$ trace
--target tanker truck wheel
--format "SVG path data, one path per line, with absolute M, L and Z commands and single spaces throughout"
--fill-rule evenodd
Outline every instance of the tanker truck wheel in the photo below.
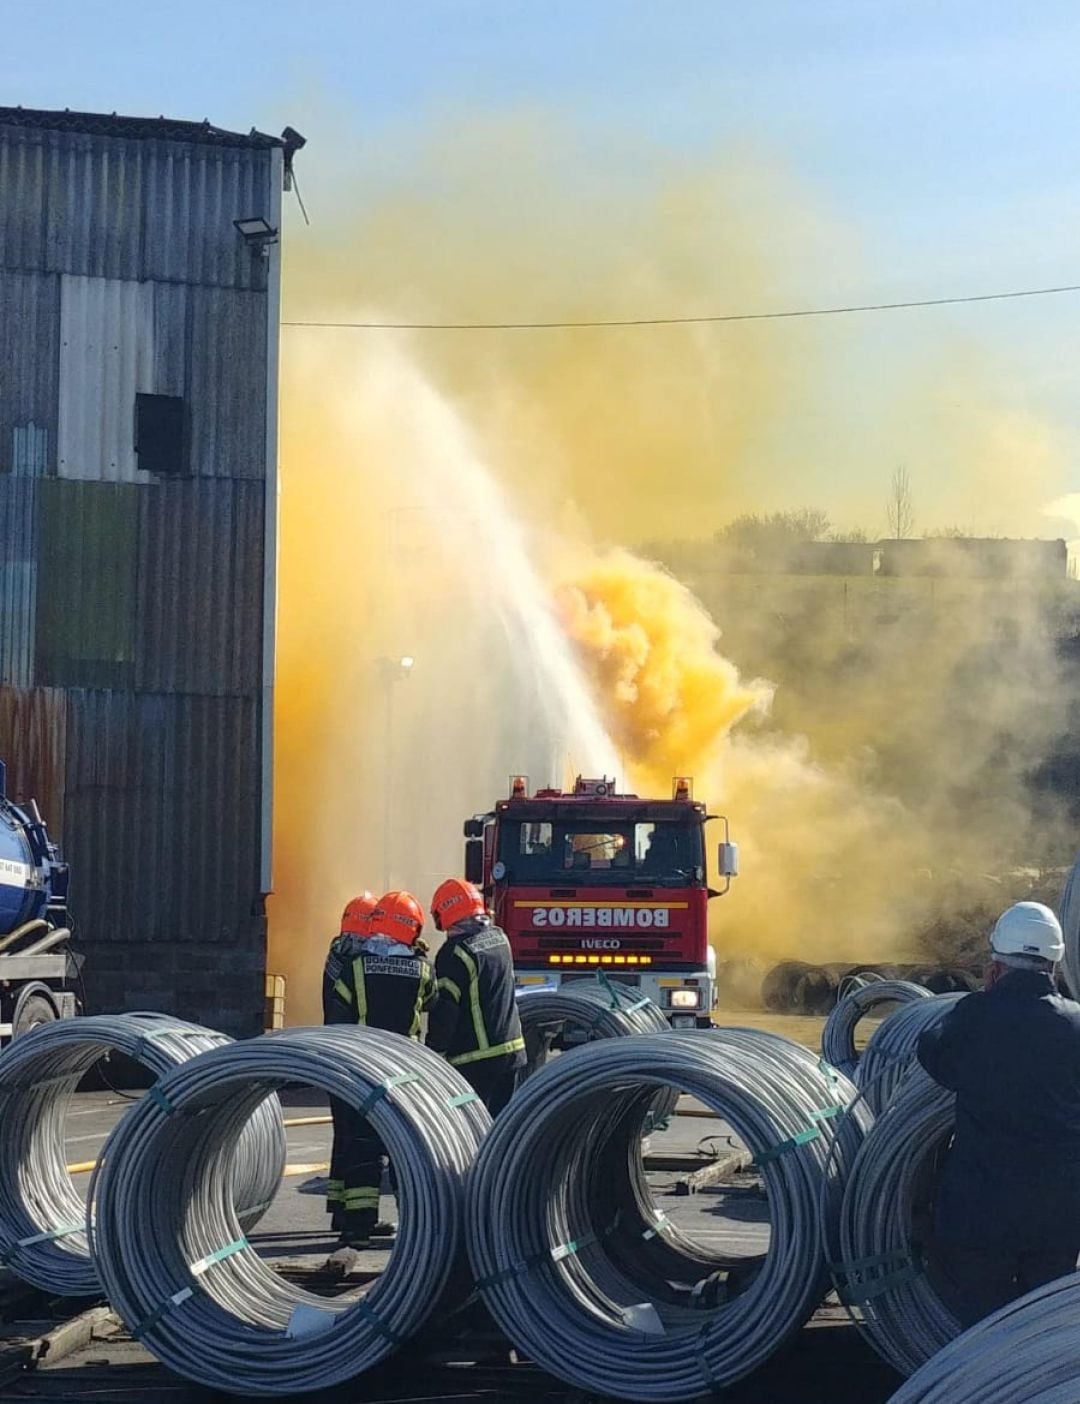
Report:
M 25 999 L 18 1010 L 12 1031 L 13 1038 L 42 1025 L 56 1021 L 58 1016 L 55 1006 L 45 995 L 33 994 Z

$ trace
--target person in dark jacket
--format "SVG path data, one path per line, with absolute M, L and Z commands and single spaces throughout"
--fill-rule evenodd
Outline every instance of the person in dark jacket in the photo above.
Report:
M 494 1117 L 507 1104 L 515 1089 L 525 1058 L 525 1045 L 517 1006 L 512 954 L 507 937 L 486 912 L 480 891 L 470 883 L 454 877 L 441 884 L 432 898 L 431 913 L 436 928 L 446 933 L 446 941 L 436 955 L 437 999 L 429 1017 L 427 1045 L 444 1056 L 465 1077 Z
M 329 960 L 324 977 L 324 1015 L 326 1022 L 384 1029 L 412 1038 L 420 1037 L 422 1013 L 434 1003 L 435 979 L 422 941 L 423 910 L 415 898 L 407 892 L 391 892 L 379 899 L 367 919 L 367 931 L 353 936 L 354 945 L 341 950 L 335 963 Z M 335 1111 L 335 1160 L 331 1164 L 331 1187 L 338 1187 L 336 1223 L 343 1247 L 366 1248 L 372 1239 L 392 1239 L 394 1228 L 378 1217 L 385 1148 L 372 1126 L 351 1107 L 339 1102 Z
M 324 966 L 322 986 L 323 1019 L 326 1024 L 354 1022 L 351 1008 L 341 998 L 336 989 L 338 982 L 350 976 L 354 959 L 360 954 L 360 942 L 369 932 L 369 918 L 377 903 L 375 895 L 366 890 L 347 904 L 342 915 L 339 933 L 331 943 Z M 338 1099 L 330 1097 L 330 1108 L 333 1126 L 332 1146 L 326 1205 L 334 1230 L 340 1233 L 344 1225 L 342 1198 L 344 1191 L 341 1163 L 348 1136 L 348 1107 Z
M 993 931 L 986 991 L 967 996 L 919 1038 L 918 1061 L 939 1085 L 956 1093 L 956 1128 L 936 1198 L 931 1269 L 957 1319 L 966 1327 L 1037 1286 L 1075 1271 L 1080 1250 L 1080 1005 L 1057 994 L 1053 973 L 1064 952 L 1061 928 L 1052 910 L 1040 904 L 1022 901 L 1004 912 Z

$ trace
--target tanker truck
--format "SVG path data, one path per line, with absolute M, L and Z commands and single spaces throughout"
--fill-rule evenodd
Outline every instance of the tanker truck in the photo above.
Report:
M 76 1015 L 80 1011 L 75 990 L 83 959 L 70 948 L 71 928 L 67 909 L 68 871 L 56 844 L 52 842 L 35 801 L 16 806 L 6 795 L 6 765 L 0 760 L 0 1047 L 36 1026 Z

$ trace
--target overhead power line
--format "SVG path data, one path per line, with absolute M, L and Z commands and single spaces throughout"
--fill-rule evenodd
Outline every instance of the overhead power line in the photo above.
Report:
M 540 321 L 458 322 L 306 320 L 288 320 L 281 322 L 284 327 L 374 330 L 471 331 L 594 329 L 717 324 L 823 317 L 971 304 L 1052 296 L 1080 292 L 1080 285 L 1058 286 L 936 298 L 796 309 L 726 313 L 712 315 Z

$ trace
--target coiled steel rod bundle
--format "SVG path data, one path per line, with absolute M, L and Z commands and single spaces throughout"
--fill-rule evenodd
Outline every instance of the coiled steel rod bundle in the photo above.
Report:
M 497 1120 L 470 1175 L 467 1222 L 470 1257 L 483 1299 L 509 1337 L 552 1374 L 588 1391 L 637 1400 L 682 1400 L 725 1386 L 752 1372 L 797 1331 L 819 1302 L 825 1279 L 819 1220 L 840 1200 L 820 1193 L 825 1177 L 841 1182 L 844 1166 L 853 1159 L 869 1117 L 861 1108 L 842 1116 L 857 1096 L 851 1083 L 802 1048 L 777 1035 L 735 1029 L 599 1040 L 544 1068 L 525 1083 Z M 661 1214 L 645 1228 L 596 1183 L 615 1160 L 627 1161 L 647 1106 L 662 1087 L 677 1087 L 699 1098 L 734 1129 L 754 1154 L 765 1180 L 771 1212 L 771 1242 L 763 1263 L 742 1294 L 709 1312 L 671 1300 L 669 1284 L 658 1275 L 650 1281 L 643 1246 L 667 1235 Z
M 0 1260 L 26 1281 L 55 1295 L 89 1296 L 100 1289 L 86 1234 L 86 1207 L 66 1167 L 65 1132 L 70 1103 L 81 1080 L 107 1052 L 120 1052 L 159 1076 L 204 1051 L 230 1042 L 225 1035 L 165 1015 L 130 1013 L 46 1024 L 15 1039 L 0 1056 Z M 230 1174 L 240 1222 L 246 1229 L 254 1225 L 272 1201 L 284 1168 L 286 1148 L 280 1105 L 275 1097 L 255 1107 L 238 1140 Z
M 517 1003 L 529 1058 L 529 1075 L 543 1065 L 553 1042 L 558 1039 L 568 1046 L 601 1038 L 625 1036 L 633 1033 L 668 1032 L 670 1027 L 666 1016 L 651 1000 L 634 989 L 614 981 L 583 979 L 564 983 L 557 988 L 526 987 L 518 993 Z
M 908 981 L 896 980 L 877 980 L 858 984 L 844 992 L 829 1015 L 822 1033 L 822 1053 L 828 1062 L 849 1077 L 854 1077 L 860 1059 L 854 1041 L 856 1026 L 863 1017 L 886 1005 L 907 1004 L 928 998 L 931 992 L 924 987 Z
M 461 1076 L 434 1052 L 395 1034 L 360 1026 L 290 1030 L 211 1050 L 162 1079 L 157 1099 L 141 1101 L 113 1131 L 91 1185 L 97 1206 L 92 1243 L 105 1291 L 135 1337 L 173 1371 L 210 1388 L 259 1396 L 289 1394 L 331 1386 L 361 1374 L 418 1331 L 453 1285 L 461 1257 L 464 1178 L 491 1118 Z M 284 1084 L 316 1086 L 358 1109 L 381 1137 L 396 1171 L 400 1228 L 388 1268 L 366 1294 L 328 1300 L 282 1280 L 245 1240 L 237 1220 L 230 1191 L 230 1160 L 235 1139 L 256 1105 Z
M 826 1246 L 840 1298 L 852 1309 L 857 1308 L 860 1325 L 876 1352 L 902 1374 L 910 1374 L 958 1333 L 960 1327 L 931 1284 L 924 1264 L 930 1236 L 928 1202 L 942 1155 L 949 1142 L 955 1119 L 955 1097 L 934 1083 L 921 1068 L 915 1068 L 866 1136 L 847 1177 L 838 1225 L 826 1225 Z
M 1080 1310 L 1080 1277 L 1069 1276 L 1040 1287 L 981 1321 L 932 1357 L 892 1396 L 888 1404 L 1074 1404 L 1080 1396 L 1080 1357 L 1076 1350 L 1076 1324 Z
M 857 1066 L 855 1080 L 875 1115 L 885 1109 L 915 1062 L 919 1035 L 952 1009 L 959 1000 L 967 996 L 963 993 L 948 993 L 917 1000 L 898 1009 L 882 1022 L 871 1037 Z

